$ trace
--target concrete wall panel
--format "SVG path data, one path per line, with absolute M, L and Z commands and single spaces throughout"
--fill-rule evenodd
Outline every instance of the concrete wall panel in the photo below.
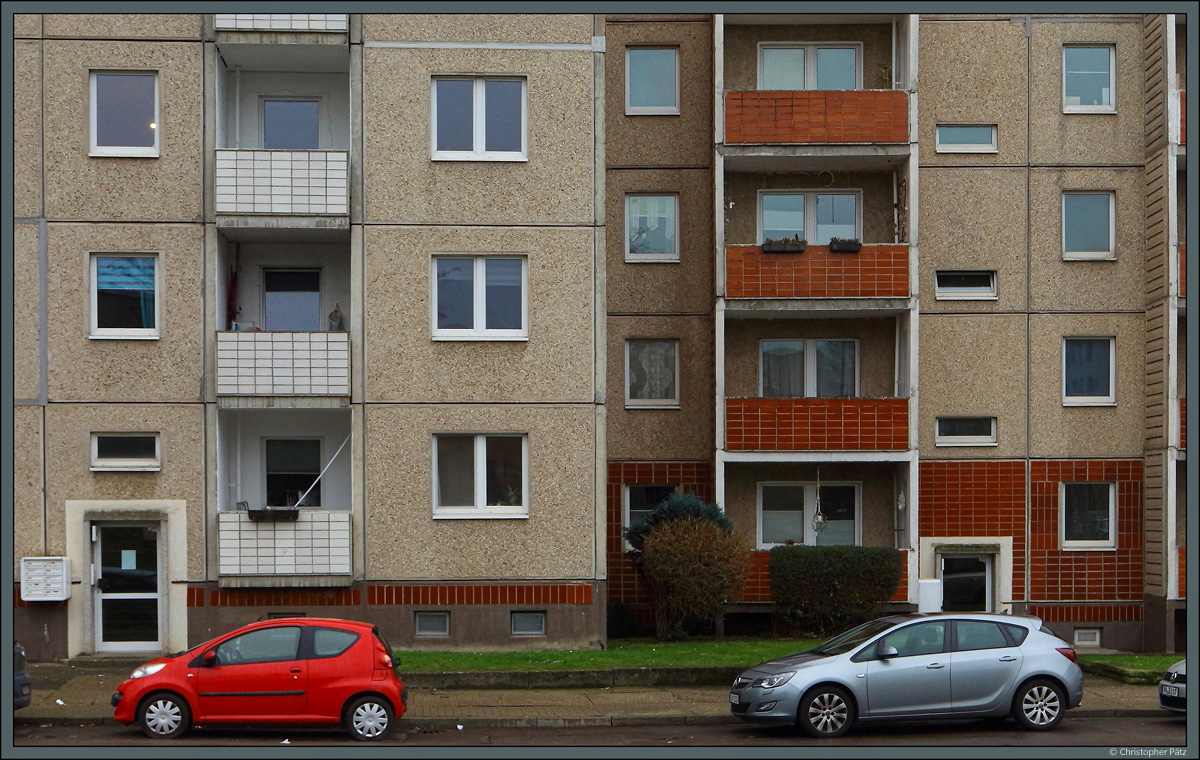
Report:
M 202 14 L 162 14 L 138 13 L 134 14 L 44 14 L 44 33 L 46 37 L 104 38 L 115 39 L 143 38 L 158 39 L 183 39 L 200 40 Z
M 204 100 L 201 43 L 111 41 L 49 41 L 45 43 L 44 93 L 45 103 L 45 215 L 56 219 L 78 219 L 188 221 L 197 219 L 201 212 L 203 169 L 202 110 Z M 101 69 L 158 70 L 160 154 L 157 158 L 89 157 L 89 71 Z
M 45 406 L 18 406 L 13 409 L 13 435 L 18 444 L 13 447 L 12 494 L 12 538 L 14 579 L 20 581 L 20 558 L 26 556 L 46 556 L 45 533 L 46 508 L 44 500 L 45 474 L 43 417 Z
M 43 126 L 42 57 L 42 43 L 33 41 L 15 41 L 13 47 L 13 175 L 12 179 L 13 199 L 13 215 L 19 217 L 36 217 L 42 214 L 42 130 Z
M 860 42 L 863 48 L 862 77 L 864 89 L 890 89 L 892 85 L 891 69 L 892 59 L 892 29 L 890 24 L 850 25 L 825 24 L 771 25 L 731 25 L 727 17 L 724 33 L 725 43 L 724 90 L 729 91 L 758 90 L 758 42 Z
M 446 14 L 371 13 L 363 15 L 363 40 L 404 41 L 545 43 L 589 44 L 593 34 L 593 16 L 585 14 Z
M 200 225 L 50 224 L 48 231 L 48 331 L 49 397 L 53 400 L 132 401 L 198 400 L 203 383 L 203 232 Z M 159 295 L 159 340 L 90 339 L 90 252 L 157 252 L 162 291 Z
M 895 179 L 891 173 L 875 172 L 826 171 L 810 173 L 726 173 L 726 202 L 734 204 L 727 210 L 726 245 L 757 245 L 759 190 L 775 189 L 780 190 L 835 190 L 852 189 L 861 191 L 862 243 L 891 243 L 895 241 Z
M 13 370 L 13 397 L 17 399 L 38 399 L 40 395 L 40 356 L 39 339 L 40 333 L 38 309 L 40 287 L 39 282 L 39 233 L 37 224 L 18 224 L 13 227 L 13 303 L 20 305 L 12 324 Z
M 12 18 L 13 22 L 13 31 L 14 37 L 38 37 L 42 35 L 43 21 L 44 14 L 13 14 Z

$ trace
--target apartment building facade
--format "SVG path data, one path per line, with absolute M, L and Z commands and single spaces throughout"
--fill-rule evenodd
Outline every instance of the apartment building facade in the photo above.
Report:
M 17 302 L 39 306 L 14 332 L 14 556 L 17 635 L 35 658 L 110 651 L 174 651 L 258 616 L 299 613 L 374 619 L 398 648 L 603 647 L 610 602 L 644 617 L 651 602 L 620 532 L 675 490 L 718 502 L 755 549 L 755 572 L 731 614 L 769 613 L 768 549 L 783 544 L 891 546 L 905 558 L 894 607 L 1033 612 L 1078 645 L 1167 650 L 1183 647 L 1186 604 L 1185 349 L 1185 16 L 1172 14 L 1091 16 L 782 14 L 556 15 L 293 14 L 15 15 L 14 285 Z M 36 574 L 68 573 L 56 596 Z

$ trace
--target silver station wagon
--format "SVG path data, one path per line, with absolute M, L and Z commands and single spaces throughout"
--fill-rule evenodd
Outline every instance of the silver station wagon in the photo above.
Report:
M 736 679 L 729 694 L 732 713 L 745 721 L 797 725 L 811 736 L 829 738 L 843 735 L 855 721 L 989 717 L 1011 717 L 1029 730 L 1047 730 L 1058 724 L 1066 711 L 1081 703 L 1083 675 L 1071 646 L 1048 631 L 1037 617 L 970 613 L 896 614 L 868 622 L 811 649 L 749 668 Z

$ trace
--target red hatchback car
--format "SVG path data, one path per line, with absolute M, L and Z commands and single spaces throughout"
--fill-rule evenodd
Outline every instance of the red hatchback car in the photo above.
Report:
M 394 721 L 405 713 L 407 692 L 398 676 L 390 647 L 373 624 L 346 620 L 297 617 L 273 619 L 249 624 L 187 651 L 154 659 L 138 667 L 113 696 L 114 720 L 127 724 L 138 723 L 150 738 L 177 739 L 192 726 L 241 725 L 268 725 L 344 726 L 355 740 L 377 741 L 388 735 Z

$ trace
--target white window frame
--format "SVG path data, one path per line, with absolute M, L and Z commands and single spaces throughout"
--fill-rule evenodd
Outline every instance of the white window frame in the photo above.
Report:
M 855 199 L 855 233 L 852 237 L 861 241 L 863 237 L 863 194 L 861 189 L 845 188 L 832 189 L 820 188 L 798 188 L 794 189 L 775 188 L 767 190 L 758 190 L 756 202 L 756 243 L 761 246 L 764 241 L 763 197 L 769 195 L 804 195 L 804 211 L 805 239 L 812 245 L 816 245 L 814 236 L 817 228 L 817 195 L 853 195 Z
M 523 255 L 490 254 L 486 255 L 466 253 L 457 254 L 439 253 L 431 257 L 430 273 L 431 334 L 434 341 L 528 341 L 528 300 L 529 294 L 528 271 L 528 258 Z M 438 296 L 437 265 L 439 259 L 471 259 L 473 263 L 472 281 L 473 291 L 473 313 L 475 326 L 469 329 L 449 328 L 439 328 L 437 320 L 438 312 Z M 486 329 L 486 262 L 491 259 L 502 259 L 519 260 L 521 264 L 521 329 Z
M 90 339 L 127 340 L 159 340 L 161 335 L 163 313 L 162 306 L 162 260 L 158 251 L 89 251 Z M 155 297 L 154 301 L 155 321 L 155 328 L 115 328 L 98 326 L 98 282 L 97 259 L 102 258 L 150 258 L 154 259 L 155 283 Z
M 89 73 L 89 157 L 159 157 L 160 151 L 162 126 L 160 117 L 161 101 L 159 70 L 155 69 L 91 69 Z M 110 146 L 97 144 L 98 124 L 96 82 L 96 75 L 120 75 L 131 74 L 137 75 L 152 74 L 154 78 L 154 146 L 139 147 L 131 146 Z
M 1064 406 L 1116 406 L 1116 365 L 1115 336 L 1072 335 L 1063 337 L 1061 349 L 1061 392 Z M 1067 383 L 1066 350 L 1067 341 L 1076 339 L 1105 340 L 1109 341 L 1109 396 L 1068 396 L 1066 387 Z
M 680 340 L 673 338 L 627 338 L 625 342 L 625 360 L 624 385 L 625 405 L 627 409 L 680 409 Z M 630 344 L 635 342 L 670 342 L 674 344 L 674 399 L 634 399 L 630 397 Z
M 682 493 L 682 489 L 681 484 L 675 483 L 631 483 L 622 485 L 622 529 L 631 527 L 630 522 L 630 488 L 635 487 L 669 487 L 674 489 L 674 494 L 678 495 Z
M 263 150 L 286 150 L 290 151 L 307 150 L 321 150 L 322 117 L 326 111 L 324 95 L 298 95 L 292 96 L 260 95 L 258 108 L 259 124 L 259 145 L 264 146 Z M 266 128 L 266 106 L 267 102 L 315 102 L 317 106 L 317 134 L 318 142 L 316 148 L 304 149 L 271 149 L 265 148 Z
M 820 337 L 816 338 L 768 338 L 760 339 L 758 353 L 758 398 L 765 398 L 763 384 L 763 345 L 768 342 L 804 342 L 804 357 L 805 369 L 804 386 L 805 396 L 792 398 L 860 398 L 861 360 L 861 349 L 860 340 L 856 338 Z M 854 344 L 855 367 L 854 388 L 854 395 L 849 397 L 819 397 L 815 395 L 817 380 L 816 342 L 829 341 L 850 342 Z
M 530 490 L 529 473 L 529 438 L 527 433 L 503 432 L 492 432 L 480 433 L 445 431 L 432 435 L 432 455 L 430 471 L 432 475 L 433 519 L 523 519 L 529 517 Z M 438 440 L 440 436 L 474 436 L 473 458 L 474 476 L 474 506 L 439 506 L 440 494 L 438 463 Z M 522 471 L 522 505 L 486 505 L 486 441 L 487 437 L 519 437 L 521 441 Z
M 1061 247 L 1063 261 L 1108 260 L 1115 260 L 1115 217 L 1116 213 L 1115 202 L 1115 192 L 1110 190 L 1071 190 L 1062 192 L 1060 220 L 1061 228 Z M 1100 251 L 1079 251 L 1067 252 L 1066 247 L 1067 225 L 1066 211 L 1067 198 L 1076 195 L 1105 195 L 1108 199 L 1108 250 Z
M 1061 481 L 1059 485 L 1059 538 L 1061 551 L 1070 551 L 1116 550 L 1117 523 L 1116 518 L 1116 484 L 1111 481 Z M 1068 485 L 1108 485 L 1109 527 L 1108 540 L 1098 541 L 1066 540 L 1066 511 L 1067 507 L 1066 492 Z
M 625 70 L 624 82 L 625 88 L 625 115 L 677 115 L 681 114 L 680 103 L 680 50 L 678 46 L 672 45 L 634 45 L 626 47 L 624 56 Z M 670 50 L 674 52 L 675 72 L 675 106 L 632 106 L 629 101 L 630 89 L 630 53 L 634 50 Z
M 998 125 L 994 124 L 937 124 L 935 128 L 935 152 L 940 153 L 998 153 L 997 135 Z M 991 139 L 990 144 L 967 143 L 943 143 L 941 132 L 943 127 L 957 128 L 966 127 L 988 127 L 991 132 Z
M 998 300 L 997 281 L 997 274 L 995 270 L 937 270 L 935 274 L 935 300 Z M 951 286 L 941 287 L 938 278 L 944 274 L 948 275 L 961 274 L 989 275 L 990 285 L 986 288 L 957 287 Z
M 414 636 L 419 638 L 434 637 L 448 637 L 450 634 L 450 612 L 446 611 L 438 611 L 420 610 L 414 612 L 413 622 L 414 628 Z M 444 621 L 443 630 L 435 633 L 429 632 L 422 632 L 418 622 L 421 617 L 434 618 L 439 618 Z
M 763 91 L 764 58 L 763 51 L 767 49 L 805 49 L 804 67 L 805 91 L 816 89 L 817 67 L 817 49 L 822 48 L 855 48 L 855 90 L 863 90 L 863 43 L 854 41 L 836 42 L 832 41 L 812 42 L 767 41 L 757 43 L 757 69 L 756 90 Z
M 954 416 L 943 416 L 935 417 L 935 446 L 942 447 L 969 446 L 975 447 L 982 446 L 998 446 L 997 429 L 997 418 L 993 416 L 979 415 L 956 415 Z M 990 421 L 991 433 L 986 436 L 954 436 L 940 434 L 940 421 L 950 419 L 986 419 Z
M 651 263 L 679 263 L 681 246 L 680 231 L 680 205 L 678 192 L 636 192 L 624 194 L 624 252 L 625 262 L 634 264 Z M 674 233 L 675 251 L 667 253 L 639 253 L 631 252 L 630 247 L 629 231 L 631 226 L 631 200 L 635 198 L 664 198 L 669 196 L 674 202 Z
M 1071 113 L 1075 114 L 1084 113 L 1116 113 L 1116 72 L 1115 43 L 1072 43 L 1063 45 L 1060 71 L 1062 82 L 1061 90 L 1063 114 Z M 1107 48 L 1109 52 L 1109 104 L 1096 106 L 1088 105 L 1067 105 L 1066 83 L 1067 79 L 1066 62 L 1066 51 L 1070 48 Z
M 91 455 L 90 472 L 108 471 L 156 472 L 161 470 L 161 436 L 159 432 L 91 432 Z M 98 444 L 101 437 L 107 438 L 114 437 L 131 437 L 144 438 L 153 437 L 155 446 L 155 453 L 153 459 L 131 459 L 101 458 L 98 449 Z
M 804 543 L 795 545 L 816 546 L 816 534 L 811 525 L 815 512 L 815 499 L 818 484 L 814 481 L 759 481 L 756 487 L 756 543 L 759 550 L 787 545 L 782 543 L 765 542 L 762 535 L 763 521 L 763 494 L 764 486 L 801 486 L 804 490 Z M 854 546 L 862 546 L 862 503 L 863 483 L 854 481 L 826 481 L 822 480 L 820 486 L 852 486 L 855 490 L 855 527 Z
M 431 159 L 437 161 L 468 161 L 523 162 L 528 160 L 528 77 L 517 75 L 436 75 L 431 78 L 431 92 L 430 137 Z M 486 115 L 486 89 L 485 82 L 490 80 L 519 81 L 521 85 L 521 149 L 517 151 L 485 151 Z M 444 80 L 460 80 L 473 82 L 472 139 L 473 148 L 469 151 L 437 150 L 437 83 Z
M 541 610 L 514 610 L 510 612 L 510 635 L 522 637 L 539 636 L 546 636 L 546 612 Z M 519 631 L 516 628 L 516 615 L 536 616 L 540 618 L 540 626 L 539 630 Z

